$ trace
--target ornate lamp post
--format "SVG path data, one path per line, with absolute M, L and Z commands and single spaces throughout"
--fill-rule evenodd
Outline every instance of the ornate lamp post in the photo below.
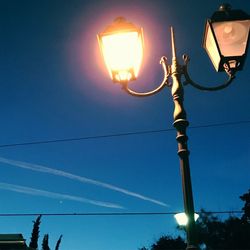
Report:
M 213 91 L 220 90 L 227 87 L 235 77 L 237 71 L 242 70 L 247 51 L 249 38 L 250 16 L 241 10 L 232 10 L 229 5 L 225 4 L 212 15 L 211 19 L 207 20 L 203 41 L 203 45 L 207 52 L 214 66 L 217 71 L 225 71 L 228 76 L 228 80 L 223 84 L 213 87 L 206 87 L 196 83 L 189 76 L 187 67 L 189 60 L 188 55 L 183 55 L 184 64 L 180 65 L 177 60 L 174 31 L 171 26 L 172 62 L 170 66 L 167 61 L 167 57 L 162 57 L 160 61 L 164 72 L 164 77 L 162 83 L 154 90 L 144 93 L 136 92 L 129 88 L 129 81 L 136 80 L 142 60 L 143 42 L 143 37 L 142 30 L 131 23 L 127 22 L 124 18 L 118 18 L 102 33 L 98 35 L 99 44 L 107 67 L 112 80 L 116 83 L 120 83 L 123 89 L 130 95 L 142 97 L 149 96 L 157 93 L 165 87 L 170 87 L 174 104 L 174 111 L 173 115 L 174 121 L 173 125 L 176 129 L 177 135 L 178 152 L 180 163 L 184 204 L 185 212 L 188 218 L 188 224 L 186 225 L 187 239 L 187 249 L 197 249 L 197 244 L 194 213 L 194 206 L 189 161 L 189 152 L 187 142 L 186 128 L 188 127 L 188 123 L 185 110 L 183 104 L 183 99 L 184 95 L 183 86 L 189 84 L 201 90 Z M 184 83 L 180 80 L 183 75 L 185 79 Z

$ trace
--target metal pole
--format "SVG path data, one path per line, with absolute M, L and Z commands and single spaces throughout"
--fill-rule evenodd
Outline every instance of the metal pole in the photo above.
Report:
M 188 218 L 188 223 L 186 227 L 187 239 L 187 250 L 197 250 L 196 232 L 194 216 L 194 205 L 193 200 L 191 178 L 190 174 L 189 157 L 189 152 L 188 148 L 187 143 L 188 138 L 186 134 L 186 129 L 189 124 L 186 117 L 186 113 L 183 105 L 184 97 L 184 93 L 182 85 L 181 80 L 182 71 L 177 61 L 176 54 L 175 41 L 173 28 L 171 27 L 172 54 L 171 76 L 172 78 L 172 89 L 171 89 L 174 105 L 174 112 L 173 116 L 174 120 L 173 126 L 176 128 L 177 134 L 176 138 L 178 145 L 178 153 L 180 161 L 180 165 L 182 180 L 182 184 L 184 204 L 185 213 Z

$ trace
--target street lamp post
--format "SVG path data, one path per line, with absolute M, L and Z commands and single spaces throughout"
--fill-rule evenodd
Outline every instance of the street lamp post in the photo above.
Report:
M 227 82 L 214 87 L 206 87 L 194 82 L 189 75 L 187 68 L 189 60 L 187 55 L 183 56 L 184 65 L 180 65 L 177 60 L 174 31 L 171 26 L 172 61 L 169 65 L 166 57 L 162 57 L 160 61 L 164 72 L 164 77 L 162 83 L 154 90 L 144 93 L 136 92 L 129 88 L 129 82 L 136 79 L 139 71 L 140 65 L 142 61 L 143 41 L 142 29 L 138 28 L 121 17 L 117 18 L 113 24 L 109 26 L 106 30 L 98 35 L 99 44 L 107 67 L 111 78 L 116 83 L 120 83 L 123 89 L 130 95 L 142 97 L 149 96 L 157 93 L 165 87 L 170 87 L 174 103 L 173 124 L 177 132 L 178 155 L 180 162 L 184 207 L 188 220 L 186 227 L 187 239 L 187 250 L 193 250 L 198 249 L 197 244 L 196 231 L 194 213 L 194 205 L 190 172 L 189 159 L 189 152 L 187 144 L 188 138 L 186 134 L 188 123 L 185 109 L 183 104 L 184 94 L 183 86 L 189 84 L 201 90 L 214 91 L 226 88 L 232 81 L 235 77 L 235 73 L 243 68 L 244 61 L 246 57 L 249 37 L 250 16 L 241 10 L 232 10 L 229 5 L 225 4 L 212 15 L 211 19 L 207 20 L 203 41 L 203 45 L 207 52 L 214 66 L 217 71 L 225 71 L 228 76 Z M 184 75 L 185 81 L 182 83 L 181 79 Z

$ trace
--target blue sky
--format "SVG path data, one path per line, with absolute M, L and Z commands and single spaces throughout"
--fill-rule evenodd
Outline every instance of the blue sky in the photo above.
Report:
M 193 79 L 211 86 L 227 78 L 223 73 L 217 74 L 201 45 L 205 20 L 218 8 L 221 2 L 216 0 L 194 1 L 175 0 L 157 1 L 114 1 L 48 1 L 14 0 L 0 2 L 0 28 L 1 32 L 0 67 L 1 145 L 6 144 L 91 136 L 172 128 L 173 103 L 168 88 L 154 96 L 146 98 L 135 98 L 124 93 L 118 85 L 111 82 L 99 54 L 96 34 L 100 32 L 118 16 L 122 16 L 144 28 L 144 34 L 146 51 L 144 63 L 137 81 L 130 86 L 139 91 L 151 90 L 161 82 L 162 72 L 159 60 L 161 56 L 171 57 L 169 26 L 175 27 L 178 56 L 187 53 L 191 57 L 190 72 Z M 159 212 L 183 211 L 183 205 L 180 175 L 174 129 L 166 132 L 57 143 L 0 148 L 0 198 L 0 213 L 55 213 Z M 202 208 L 213 211 L 240 210 L 242 205 L 238 197 L 249 189 L 250 169 L 250 152 L 249 123 L 203 128 L 191 128 L 201 125 L 250 121 L 250 108 L 249 99 L 250 65 L 248 57 L 243 71 L 238 73 L 234 83 L 223 91 L 210 93 L 198 91 L 190 86 L 185 86 L 185 105 L 190 123 L 189 136 L 190 159 L 194 198 L 196 211 Z M 164 233 L 177 234 L 174 217 L 167 216 L 83 217 L 46 217 L 42 218 L 41 235 L 49 232 L 52 247 L 61 233 L 64 236 L 60 250 L 105 250 L 127 250 L 150 244 Z M 33 217 L 0 217 L 0 233 L 22 233 L 29 242 Z M 242 0 L 228 2 L 234 7 L 250 12 L 250 3 Z

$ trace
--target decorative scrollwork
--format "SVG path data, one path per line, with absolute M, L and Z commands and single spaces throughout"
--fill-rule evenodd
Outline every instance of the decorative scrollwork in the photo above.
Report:
M 185 81 L 181 84 L 185 85 L 189 84 L 194 87 L 200 90 L 207 91 L 215 91 L 223 89 L 229 86 L 232 82 L 235 77 L 234 71 L 230 68 L 228 64 L 224 63 L 224 69 L 228 76 L 228 78 L 226 82 L 220 85 L 212 87 L 203 86 L 193 81 L 189 75 L 188 70 L 188 64 L 190 60 L 189 56 L 185 54 L 183 56 L 184 65 L 178 65 L 178 70 L 180 74 L 184 75 Z M 167 57 L 163 56 L 160 60 L 160 64 L 162 65 L 164 76 L 162 81 L 160 85 L 155 89 L 151 91 L 145 92 L 138 92 L 130 89 L 127 82 L 123 83 L 122 82 L 122 87 L 125 91 L 131 95 L 140 97 L 149 96 L 153 95 L 157 93 L 166 86 L 171 87 L 172 87 L 172 83 L 169 81 L 169 77 L 172 76 L 171 68 L 171 64 L 170 66 L 167 61 Z
M 185 78 L 185 80 L 183 84 L 185 85 L 189 84 L 196 88 L 200 90 L 211 91 L 215 91 L 223 89 L 229 86 L 232 82 L 235 77 L 235 75 L 234 73 L 227 64 L 224 64 L 224 67 L 225 71 L 229 77 L 228 78 L 226 82 L 220 85 L 212 87 L 206 87 L 194 82 L 190 77 L 188 73 L 188 67 L 187 67 L 190 60 L 189 56 L 185 54 L 183 56 L 184 65 L 183 66 L 183 74 Z
M 163 56 L 160 61 L 160 63 L 162 66 L 164 74 L 164 77 L 160 85 L 155 89 L 151 91 L 147 92 L 137 92 L 132 90 L 128 87 L 128 83 L 123 83 L 121 88 L 131 95 L 139 97 L 149 96 L 153 95 L 157 93 L 166 86 L 170 86 L 169 80 L 170 72 L 170 68 L 167 62 L 167 57 Z

